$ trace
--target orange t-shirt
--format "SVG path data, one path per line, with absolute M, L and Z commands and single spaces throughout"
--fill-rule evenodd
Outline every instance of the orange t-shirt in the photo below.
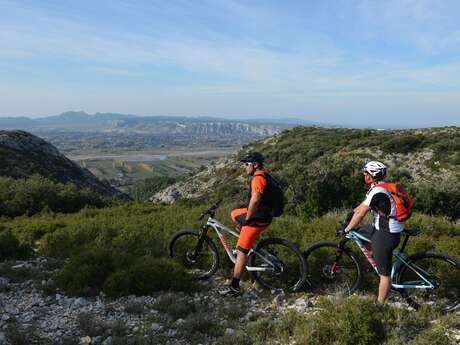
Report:
M 262 170 L 256 170 L 253 177 L 251 181 L 251 191 L 252 193 L 257 192 L 262 194 L 267 184 L 266 178 L 263 176 L 255 176 L 255 175 L 264 174 L 266 173 Z

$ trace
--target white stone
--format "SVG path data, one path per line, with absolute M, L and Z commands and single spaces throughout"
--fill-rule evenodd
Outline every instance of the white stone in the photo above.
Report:
M 175 323 L 176 325 L 180 325 L 184 323 L 186 321 L 184 319 L 180 318 L 176 320 Z
M 162 326 L 157 323 L 152 323 L 151 325 L 151 329 L 154 331 L 158 331 L 162 329 Z
M 91 343 L 91 337 L 87 336 L 83 337 L 81 337 L 80 340 L 80 345 L 90 345 Z

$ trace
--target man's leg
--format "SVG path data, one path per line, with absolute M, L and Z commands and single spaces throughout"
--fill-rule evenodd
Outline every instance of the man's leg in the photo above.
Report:
M 232 296 L 238 296 L 241 292 L 239 285 L 241 277 L 246 265 L 247 261 L 247 255 L 252 247 L 255 241 L 260 234 L 269 224 L 265 224 L 261 226 L 250 226 L 246 225 L 241 228 L 240 235 L 239 239 L 237 243 L 237 255 L 231 284 L 226 288 L 222 289 L 220 292 L 221 295 Z
M 390 276 L 386 276 L 380 275 L 380 279 L 378 295 L 377 302 L 380 304 L 384 304 L 384 303 L 388 296 L 389 292 L 391 288 L 391 283 Z
M 383 304 L 388 297 L 391 287 L 391 277 L 390 277 L 392 266 L 392 253 L 399 243 L 400 239 L 399 234 L 392 234 L 384 230 L 376 230 L 372 237 L 372 241 L 374 252 L 374 259 L 377 265 L 377 269 L 380 277 L 378 297 L 377 298 L 378 303 Z
M 247 262 L 247 254 L 243 253 L 242 251 L 238 250 L 237 252 L 237 256 L 235 265 L 234 269 L 233 278 L 240 279 Z

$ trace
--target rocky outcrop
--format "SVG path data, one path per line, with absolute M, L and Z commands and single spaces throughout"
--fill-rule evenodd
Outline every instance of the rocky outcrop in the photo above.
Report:
M 52 145 L 40 138 L 24 131 L 6 131 L 0 130 L 0 176 L 19 178 L 26 178 L 34 174 L 37 174 L 57 182 L 66 183 L 71 182 L 81 189 L 86 188 L 95 192 L 107 199 L 111 199 L 119 197 L 123 198 L 124 194 L 119 191 L 108 184 L 97 179 L 91 172 L 86 169 L 82 168 L 64 156 Z
M 223 180 L 215 173 L 220 170 L 226 170 L 226 169 L 238 166 L 238 163 L 234 157 L 227 157 L 219 160 L 209 166 L 203 170 L 184 180 L 178 182 L 153 195 L 150 200 L 154 202 L 161 202 L 170 204 L 179 199 L 189 199 L 200 198 L 214 191 L 216 186 L 226 182 Z

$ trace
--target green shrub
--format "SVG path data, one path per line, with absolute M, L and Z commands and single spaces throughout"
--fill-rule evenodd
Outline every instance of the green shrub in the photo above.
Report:
M 443 182 L 441 181 L 436 184 L 428 183 L 419 183 L 416 187 L 416 194 L 414 200 L 414 207 L 418 210 L 424 213 L 434 215 L 445 215 L 453 220 L 460 219 L 460 180 L 451 178 L 447 181 Z
M 88 190 L 78 190 L 74 184 L 68 183 L 67 184 L 57 183 L 38 175 L 35 175 L 27 179 L 17 179 L 0 177 L 0 216 L 14 217 L 22 215 L 30 216 L 43 211 L 52 212 L 61 212 L 66 213 L 75 212 L 87 206 L 94 207 L 101 207 L 105 204 L 101 198 L 95 193 Z
M 162 313 L 168 314 L 175 320 L 179 318 L 184 318 L 191 314 L 193 314 L 197 312 L 200 306 L 198 306 L 192 301 L 188 298 L 183 298 L 174 294 L 167 293 L 162 295 L 155 303 L 153 307 L 155 309 Z
M 12 232 L 8 230 L 3 230 L 5 231 L 0 231 L 0 261 L 8 259 L 23 259 L 28 257 L 33 253 L 30 247 L 26 245 L 20 243 L 16 237 Z
M 393 137 L 393 138 L 384 142 L 381 146 L 385 152 L 393 153 L 397 152 L 398 153 L 407 153 L 412 152 L 424 146 L 424 140 L 423 136 L 417 135 L 406 134 L 402 134 Z
M 109 250 L 98 248 L 88 248 L 80 253 L 74 254 L 59 273 L 55 277 L 58 286 L 65 290 L 69 295 L 92 295 L 97 294 L 108 276 L 113 272 L 112 254 Z
M 179 179 L 173 177 L 165 176 L 157 176 L 138 181 L 130 188 L 129 193 L 136 201 L 148 201 L 154 194 L 163 189 L 176 182 Z
M 116 296 L 128 294 L 146 295 L 156 291 L 173 290 L 186 290 L 192 287 L 190 277 L 186 275 L 185 271 L 176 263 L 170 260 L 163 258 L 142 257 L 137 260 L 133 266 L 115 272 L 108 277 L 104 284 L 103 289 L 109 296 Z
M 187 274 L 176 262 L 163 258 L 155 258 L 146 256 L 137 258 L 130 254 L 121 252 L 112 251 L 105 248 L 91 247 L 73 255 L 56 276 L 56 281 L 58 285 L 71 295 L 93 295 L 102 290 L 108 295 L 113 297 L 130 294 L 145 295 L 156 291 L 173 290 L 188 290 L 192 288 L 192 282 Z
M 328 300 L 323 300 L 321 306 L 320 312 L 311 319 L 310 319 L 305 328 L 298 324 L 294 331 L 294 336 L 298 344 L 303 344 L 318 345 L 339 343 L 345 345 L 374 345 L 382 343 L 385 339 L 385 331 L 381 311 L 372 301 L 365 299 L 352 297 L 340 303 L 334 303 Z M 330 327 L 333 320 L 334 326 Z
M 448 345 L 452 344 L 448 336 L 444 333 L 447 333 L 443 327 L 437 326 L 438 327 L 433 327 L 426 330 L 422 332 L 413 340 L 409 342 L 409 345 Z
M 88 312 L 83 312 L 77 315 L 77 323 L 80 330 L 82 334 L 92 337 L 103 335 L 109 327 L 109 325 L 94 315 Z

